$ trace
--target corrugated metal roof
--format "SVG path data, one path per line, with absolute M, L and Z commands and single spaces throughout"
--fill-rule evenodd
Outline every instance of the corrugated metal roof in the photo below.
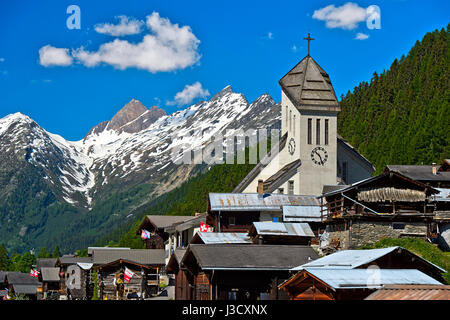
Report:
M 368 296 L 365 300 L 450 300 L 450 285 L 391 285 L 389 286 L 385 286 Z
M 325 256 L 310 263 L 293 268 L 292 270 L 300 270 L 306 268 L 319 268 L 330 269 L 334 268 L 339 269 L 354 269 L 372 262 L 396 250 L 400 250 L 397 252 L 405 251 L 437 269 L 441 272 L 445 272 L 447 271 L 404 248 L 397 246 L 393 247 L 363 250 L 341 250 L 329 255 Z
M 384 285 L 403 284 L 417 284 L 440 285 L 441 283 L 416 269 L 336 269 L 314 268 L 305 268 L 306 271 L 315 277 L 326 283 L 333 289 L 346 289 L 363 288 L 367 287 L 372 288 L 380 288 Z
M 204 244 L 240 244 L 251 243 L 250 238 L 247 233 L 238 233 L 226 232 L 222 233 L 214 232 L 197 232 L 197 236 L 201 239 Z
M 60 269 L 58 268 L 53 268 L 43 267 L 42 266 L 41 271 L 42 280 L 46 282 L 58 282 L 60 281 L 60 277 L 59 275 Z
M 313 206 L 283 206 L 282 211 L 283 209 L 283 220 L 289 222 L 321 222 L 321 208 L 318 204 Z
M 371 262 L 395 250 L 400 247 L 390 247 L 388 248 L 375 249 L 365 250 L 346 250 L 338 251 L 332 254 L 323 257 L 314 261 L 298 267 L 291 269 L 294 270 L 300 270 L 306 268 L 324 268 L 329 269 L 333 268 L 340 269 L 353 269 Z
M 253 224 L 255 228 L 258 235 L 267 235 L 288 236 L 311 237 L 315 236 L 309 225 L 306 223 L 294 223 L 272 222 L 254 222 Z
M 313 196 L 307 195 L 294 195 L 280 194 L 266 193 L 261 196 L 257 193 L 209 193 L 209 199 L 212 212 L 213 211 L 281 211 L 283 206 L 293 205 L 296 206 L 319 206 L 320 204 L 319 200 Z

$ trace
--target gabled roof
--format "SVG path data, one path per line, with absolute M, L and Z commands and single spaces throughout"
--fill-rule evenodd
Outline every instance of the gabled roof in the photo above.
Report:
M 42 267 L 40 272 L 41 272 L 42 281 L 49 282 L 59 282 L 60 280 L 60 276 L 59 274 L 60 270 L 59 268 L 51 267 Z
M 310 110 L 340 111 L 339 104 L 328 74 L 324 71 L 312 57 L 308 55 L 304 58 L 292 69 L 278 81 L 282 89 L 292 102 L 299 110 L 303 109 Z
M 398 246 L 393 247 L 363 250 L 341 250 L 306 264 L 293 268 L 293 271 L 307 268 L 338 269 L 355 269 L 368 264 L 396 251 L 400 253 L 404 251 L 427 264 L 440 272 L 446 272 L 445 270 L 428 261 L 406 249 Z
M 306 268 L 301 272 L 306 272 L 328 285 L 332 290 L 343 289 L 374 288 L 380 288 L 384 285 L 405 284 L 441 285 L 441 283 L 418 270 L 414 269 L 377 269 L 376 272 L 370 272 L 366 269 L 338 269 Z M 301 275 L 299 274 L 293 277 Z
M 344 188 L 336 188 L 336 190 L 330 191 L 321 195 L 325 197 L 347 192 L 348 191 L 368 184 L 385 178 L 390 178 L 395 177 L 408 183 L 416 186 L 424 190 L 428 191 L 432 194 L 437 194 L 440 192 L 434 188 L 419 181 L 417 181 L 402 174 L 394 171 L 393 172 L 385 171 L 385 172 L 377 176 L 364 179 L 353 184 L 349 185 Z
M 306 264 L 296 267 L 291 270 L 301 270 L 305 268 L 323 268 L 330 269 L 334 268 L 339 269 L 345 269 L 343 268 L 352 269 L 357 268 L 360 266 L 367 264 L 376 260 L 394 251 L 400 247 L 391 247 L 387 248 L 364 250 L 344 250 L 338 251 L 332 254 L 328 255 Z
M 181 223 L 189 220 L 195 217 L 193 216 L 182 216 L 160 215 L 147 215 L 144 219 L 142 223 L 139 227 L 137 231 L 137 234 L 139 234 L 141 230 L 146 228 L 150 229 L 152 227 L 155 229 L 164 229 L 170 227 L 174 224 Z
M 6 276 L 8 283 L 8 284 L 12 285 L 14 284 L 18 284 L 27 285 L 25 284 L 39 285 L 39 281 L 36 277 L 31 277 L 29 273 L 15 272 L 8 272 L 10 271 L 6 272 Z
M 98 249 L 94 249 L 92 258 L 94 265 L 102 265 L 107 264 L 120 259 L 133 261 L 134 262 L 145 265 L 165 265 L 165 249 L 144 249 L 114 250 L 110 249 L 106 250 Z
M 309 260 L 318 258 L 317 254 L 311 246 L 288 245 L 264 245 L 242 244 L 216 245 L 192 244 L 188 247 L 188 251 L 184 257 L 182 263 L 187 266 L 186 261 L 189 256 L 193 256 L 202 270 L 269 270 L 286 271 L 290 269 L 299 262 L 306 262 Z
M 56 266 L 60 261 L 58 258 L 40 258 L 38 259 L 37 260 L 37 268 L 38 272 L 41 268 L 51 268 Z
M 412 179 L 420 181 L 445 181 L 450 182 L 450 171 L 440 171 L 441 167 L 437 165 L 437 174 L 433 174 L 432 165 L 387 165 L 385 169 L 385 173 L 390 171 L 399 173 Z
M 174 253 L 171 256 L 167 264 L 167 272 L 170 273 L 177 273 L 181 266 L 181 262 L 187 250 L 185 249 L 177 248 L 179 249 L 175 249 Z
M 304 205 L 309 206 L 320 206 L 320 202 L 316 197 L 308 195 L 292 195 L 286 194 L 264 193 L 262 196 L 257 193 L 209 193 L 209 202 L 211 210 L 212 211 L 282 211 L 282 207 L 287 205 L 302 206 Z

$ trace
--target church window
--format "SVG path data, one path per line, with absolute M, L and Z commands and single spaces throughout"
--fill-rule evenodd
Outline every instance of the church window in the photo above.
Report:
M 292 109 L 289 113 L 289 131 L 292 131 Z
M 288 108 L 286 105 L 285 110 L 285 116 L 286 122 L 285 120 L 286 129 L 288 126 Z
M 290 195 L 294 194 L 294 181 L 290 180 L 288 183 L 288 194 L 292 194 Z
M 308 144 L 312 144 L 312 119 L 308 119 L 308 129 L 307 138 Z
M 316 144 L 319 145 L 320 145 L 320 119 L 317 119 L 316 122 Z
M 295 137 L 295 133 L 296 121 L 296 117 L 294 114 L 293 121 L 293 133 Z
M 325 145 L 328 145 L 329 141 L 328 133 L 329 127 L 329 120 L 327 119 L 325 119 Z

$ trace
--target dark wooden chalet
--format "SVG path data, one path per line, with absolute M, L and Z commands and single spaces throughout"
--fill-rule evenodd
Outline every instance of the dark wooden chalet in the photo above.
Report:
M 418 181 L 433 187 L 444 188 L 450 188 L 450 159 L 446 159 L 439 165 L 435 164 L 429 165 L 387 165 L 384 172 L 396 172 L 416 181 Z
M 175 300 L 191 300 L 192 294 L 192 288 L 190 283 L 193 283 L 193 278 L 191 274 L 187 270 L 182 263 L 182 260 L 187 249 L 176 249 L 170 258 L 167 267 L 167 274 L 174 274 L 175 278 L 174 284 L 175 294 Z
M 344 249 L 355 248 L 365 244 L 371 244 L 385 237 L 395 238 L 402 237 L 420 237 L 424 238 L 431 237 L 433 231 L 434 207 L 431 196 L 440 192 L 421 182 L 416 181 L 396 172 L 385 172 L 378 176 L 363 180 L 350 186 L 332 186 L 331 191 L 329 186 L 324 187 L 325 191 L 322 195 L 322 220 L 326 225 L 326 231 L 336 247 Z
M 129 263 L 134 264 L 133 270 L 144 271 L 145 286 L 140 287 L 141 291 L 137 290 L 136 286 L 124 286 L 128 289 L 127 294 L 130 293 L 135 297 L 137 296 L 142 297 L 141 292 L 146 295 L 159 293 L 159 276 L 161 268 L 165 268 L 165 253 L 164 249 L 122 249 L 118 248 L 114 250 L 110 248 L 95 248 L 92 252 L 92 262 L 95 270 L 103 270 L 103 276 L 99 271 L 97 279 L 98 283 L 103 283 L 106 291 L 100 288 L 100 296 L 103 291 L 103 298 L 112 299 L 116 299 L 117 295 L 112 293 L 114 288 L 112 276 L 117 276 L 125 267 Z M 144 265 L 145 269 L 141 269 Z
M 410 284 L 427 284 L 440 285 L 444 280 L 443 275 L 446 271 L 404 248 L 400 247 L 385 248 L 365 250 L 342 250 L 294 268 L 290 271 L 297 273 L 279 287 L 285 290 L 293 300 L 342 300 L 363 299 L 383 285 Z
M 145 230 L 149 231 L 151 235 L 149 239 L 144 240 L 147 249 L 164 249 L 164 244 L 169 238 L 169 233 L 165 229 L 170 227 L 175 224 L 184 222 L 192 218 L 192 216 L 179 216 L 157 215 L 147 215 L 135 233 L 141 235 L 142 231 Z
M 192 289 L 191 300 L 254 300 L 259 299 L 266 300 L 275 298 L 272 294 L 271 286 L 275 279 L 287 279 L 290 275 L 289 270 L 294 266 L 318 258 L 317 254 L 310 246 L 284 245 L 222 244 L 190 244 L 181 262 L 191 276 L 187 278 Z
M 161 266 L 159 265 L 150 266 L 124 259 L 120 259 L 97 267 L 100 292 L 99 296 L 101 300 L 117 300 L 144 299 L 151 296 L 153 294 L 157 294 L 159 285 L 159 277 L 158 270 Z M 128 283 L 124 278 L 124 277 L 126 269 L 130 270 L 133 274 Z M 123 294 L 121 297 L 117 284 L 119 282 L 118 278 L 123 284 Z
M 29 273 L 16 272 L 12 272 L 8 271 L 9 272 L 5 272 L 6 276 L 4 276 L 4 285 L 8 290 L 8 296 L 19 295 L 23 295 L 27 297 L 32 300 L 36 300 L 37 298 L 38 288 L 40 288 L 41 284 L 37 278 L 31 277 Z
M 376 270 L 356 269 L 340 269 L 334 268 L 330 269 L 320 268 L 305 268 L 279 286 L 286 291 L 292 300 L 363 300 L 371 294 L 386 285 L 408 285 L 412 284 L 427 285 L 442 285 L 442 284 L 425 274 L 415 269 L 380 269 Z

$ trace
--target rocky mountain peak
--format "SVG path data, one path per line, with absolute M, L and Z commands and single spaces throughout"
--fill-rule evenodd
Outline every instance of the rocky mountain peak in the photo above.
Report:
M 125 105 L 122 109 L 117 112 L 111 120 L 108 125 L 108 129 L 113 130 L 117 130 L 128 123 L 134 120 L 140 116 L 149 110 L 139 101 L 133 98 L 130 102 Z
M 225 95 L 233 92 L 231 85 L 228 85 L 212 97 L 210 100 L 211 101 L 218 99 L 224 96 Z

